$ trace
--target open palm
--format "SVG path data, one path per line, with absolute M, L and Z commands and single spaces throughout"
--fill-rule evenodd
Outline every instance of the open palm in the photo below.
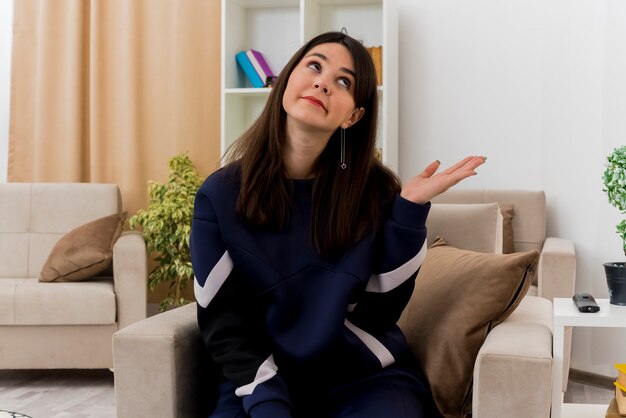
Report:
M 401 192 L 401 197 L 419 204 L 425 204 L 436 196 L 444 192 L 466 178 L 477 174 L 475 169 L 485 162 L 486 158 L 482 156 L 468 156 L 454 165 L 439 173 L 436 173 L 440 166 L 440 162 L 436 161 L 432 163 L 420 174 L 410 179 L 403 184 Z

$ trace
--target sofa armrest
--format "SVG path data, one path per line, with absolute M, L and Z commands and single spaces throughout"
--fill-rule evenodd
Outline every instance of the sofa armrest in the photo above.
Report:
M 122 329 L 134 322 L 146 318 L 147 312 L 147 252 L 145 242 L 141 233 L 135 232 L 124 232 L 114 244 L 112 261 L 113 267 L 114 288 L 116 296 L 117 315 L 118 329 Z
M 478 354 L 474 369 L 473 398 L 473 418 L 508 417 L 512 418 L 541 417 L 549 418 L 550 414 L 552 378 L 552 303 L 539 297 L 526 296 L 512 315 L 505 321 L 494 328 L 488 335 Z
M 214 401 L 217 374 L 204 364 L 203 345 L 196 318 L 196 304 L 192 303 L 157 315 L 133 324 L 115 333 L 113 337 L 113 344 L 116 408 L 117 418 L 128 418 L 141 416 L 157 418 L 174 417 L 182 418 L 191 417 L 208 416 L 208 409 Z
M 550 237 L 545 240 L 541 253 L 538 270 L 538 295 L 551 301 L 556 297 L 571 297 L 575 291 L 576 268 L 576 258 L 574 244 L 570 241 L 565 239 Z

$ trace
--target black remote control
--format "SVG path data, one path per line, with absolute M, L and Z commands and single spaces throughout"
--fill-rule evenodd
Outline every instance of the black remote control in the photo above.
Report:
M 572 299 L 578 308 L 578 311 L 588 313 L 598 312 L 600 309 L 592 295 L 588 293 L 575 293 Z

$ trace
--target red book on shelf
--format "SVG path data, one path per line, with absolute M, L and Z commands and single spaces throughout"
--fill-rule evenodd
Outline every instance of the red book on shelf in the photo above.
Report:
M 276 77 L 270 68 L 261 52 L 253 49 L 249 49 L 246 53 L 250 61 L 261 79 L 265 84 L 266 87 L 272 85 Z

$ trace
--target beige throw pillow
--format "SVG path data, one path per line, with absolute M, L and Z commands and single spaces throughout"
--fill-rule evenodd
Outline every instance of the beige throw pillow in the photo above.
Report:
M 82 281 L 104 271 L 110 266 L 112 258 L 112 249 L 115 242 L 121 233 L 125 214 L 116 214 L 101 218 L 75 228 L 62 237 L 53 248 L 41 271 L 39 280 L 43 282 L 57 281 L 61 282 L 72 281 Z
M 523 252 L 512 254 L 489 254 L 458 249 L 450 246 L 440 236 L 430 248 L 417 276 L 414 292 L 398 323 L 429 382 L 435 402 L 441 413 L 446 417 L 461 417 L 471 414 L 472 378 L 474 365 L 477 354 L 487 335 L 493 327 L 506 319 L 525 295 L 534 278 L 539 257 L 539 251 Z

